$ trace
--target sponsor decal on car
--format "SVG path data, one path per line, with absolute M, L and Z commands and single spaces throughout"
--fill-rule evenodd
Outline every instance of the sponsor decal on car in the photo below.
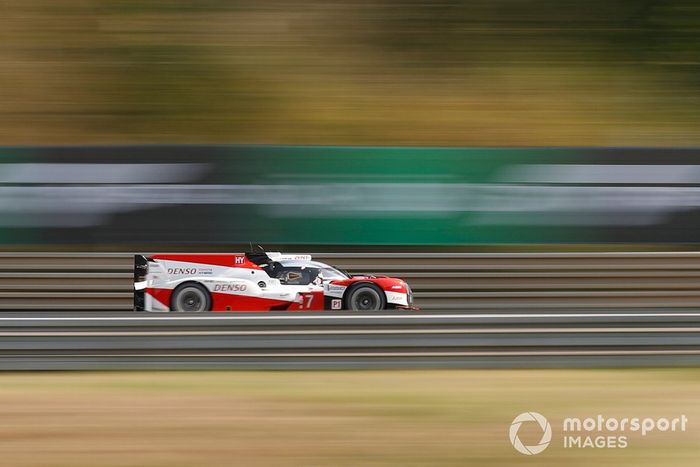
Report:
M 213 275 L 214 273 L 213 268 L 194 268 L 180 267 L 178 268 L 168 268 L 167 270 L 168 274 L 173 275 Z
M 404 305 L 407 305 L 407 295 L 402 293 L 387 292 L 386 294 L 388 303 L 392 303 Z
M 173 275 L 186 275 L 184 274 L 194 275 L 198 272 L 196 268 L 168 268 L 167 270 L 168 274 Z
M 215 284 L 213 291 L 216 292 L 243 292 L 247 290 L 247 284 Z

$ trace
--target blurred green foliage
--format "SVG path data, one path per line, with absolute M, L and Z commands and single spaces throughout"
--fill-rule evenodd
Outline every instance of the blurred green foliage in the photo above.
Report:
M 129 143 L 134 142 L 447 145 L 697 145 L 700 140 L 700 3 L 692 0 L 481 0 L 247 1 L 205 0 L 33 0 L 0 3 L 0 144 L 73 143 Z

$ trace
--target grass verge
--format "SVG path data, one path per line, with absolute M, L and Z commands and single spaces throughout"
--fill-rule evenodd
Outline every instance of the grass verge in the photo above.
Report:
M 700 369 L 622 370 L 491 370 L 304 372 L 165 372 L 11 373 L 0 375 L 0 459 L 7 466 L 97 466 L 349 465 L 596 465 L 600 466 L 695 465 L 700 454 Z M 598 413 L 608 417 L 675 417 L 684 414 L 689 420 L 687 432 L 628 433 L 627 449 L 563 449 L 561 425 L 564 417 L 595 417 Z M 534 410 L 546 416 L 554 429 L 552 443 L 542 454 L 528 457 L 515 452 L 508 439 L 508 427 L 517 413 Z M 533 427 L 522 427 L 521 436 L 526 445 L 535 443 L 540 436 Z

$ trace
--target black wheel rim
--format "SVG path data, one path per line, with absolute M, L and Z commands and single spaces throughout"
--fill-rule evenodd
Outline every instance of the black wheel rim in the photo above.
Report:
M 203 311 L 206 305 L 206 299 L 202 291 L 198 289 L 191 288 L 183 290 L 178 296 L 176 303 L 178 311 L 194 312 Z
M 352 306 L 353 310 L 359 310 L 363 311 L 368 310 L 378 310 L 380 303 L 380 298 L 376 291 L 369 289 L 364 289 L 359 291 L 353 295 Z

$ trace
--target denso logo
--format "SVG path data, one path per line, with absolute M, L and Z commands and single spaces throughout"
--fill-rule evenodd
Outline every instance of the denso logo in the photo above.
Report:
M 191 274 L 196 274 L 197 270 L 196 268 L 168 268 L 167 272 L 172 275 Z
M 248 289 L 246 284 L 218 284 L 214 286 L 214 292 L 242 292 Z

